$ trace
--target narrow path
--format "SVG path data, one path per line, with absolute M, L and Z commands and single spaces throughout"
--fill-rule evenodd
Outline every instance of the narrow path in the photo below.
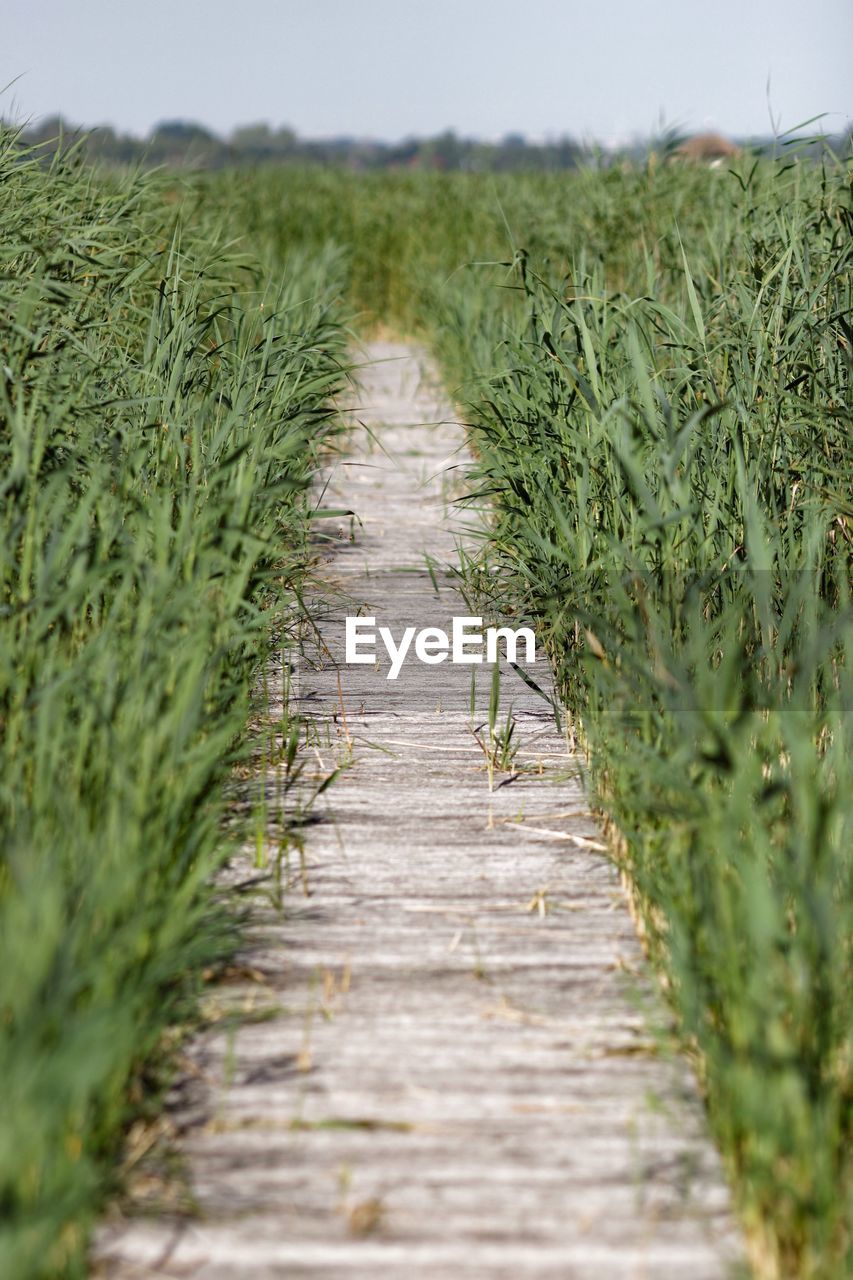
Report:
M 329 606 L 321 631 L 328 658 L 303 665 L 297 687 L 321 768 L 354 762 L 316 804 L 325 819 L 307 831 L 305 862 L 280 914 L 259 902 L 245 978 L 235 991 L 258 1002 L 263 1018 L 201 1036 L 190 1051 L 192 1077 L 174 1095 L 171 1114 L 199 1217 L 115 1222 L 101 1233 L 99 1274 L 347 1280 L 522 1280 L 529 1278 L 708 1280 L 724 1276 L 737 1246 L 716 1156 L 704 1135 L 694 1082 L 684 1064 L 661 1051 L 664 1014 L 646 969 L 620 885 L 587 809 L 577 768 L 540 699 L 507 671 L 502 697 L 512 701 L 520 736 L 520 777 L 490 794 L 481 751 L 470 733 L 469 668 L 407 662 L 396 682 L 386 680 L 388 664 L 338 668 L 344 650 L 343 615 L 359 606 L 398 635 L 405 625 L 450 627 L 450 616 L 469 612 L 446 572 L 428 573 L 423 558 L 452 563 L 463 519 L 445 506 L 464 474 L 461 430 L 406 346 L 373 344 L 357 417 L 374 433 L 355 432 L 357 453 L 335 467 L 324 503 L 358 511 L 360 526 L 344 521 L 327 570 L 354 604 Z M 478 702 L 489 698 L 485 673 Z

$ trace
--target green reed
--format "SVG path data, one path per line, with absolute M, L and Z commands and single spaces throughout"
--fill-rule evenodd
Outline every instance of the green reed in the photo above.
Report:
M 249 197 L 247 223 L 258 235 L 343 244 L 350 270 L 351 298 L 364 320 L 422 334 L 441 359 L 450 387 L 466 404 L 478 466 L 471 489 L 492 504 L 493 518 L 481 560 L 463 565 L 471 591 L 487 589 L 483 609 L 532 621 L 545 640 L 563 698 L 590 752 L 591 784 L 614 825 L 614 850 L 633 880 L 648 940 L 702 1078 L 711 1120 L 736 1189 L 758 1275 L 840 1277 L 850 1268 L 851 920 L 850 611 L 853 463 L 851 452 L 851 208 L 849 178 L 833 156 L 804 164 L 791 149 L 779 163 L 743 157 L 725 171 L 668 163 L 555 176 L 262 174 Z
M 652 952 L 665 974 L 686 1043 L 696 1049 L 710 1116 L 733 1176 L 760 1275 L 841 1276 L 849 1264 L 851 1112 L 851 864 L 853 789 L 850 765 L 851 627 L 851 217 L 849 188 L 837 167 L 742 166 L 736 175 L 671 169 L 586 178 L 576 186 L 577 250 L 517 252 L 507 277 L 519 304 L 509 309 L 453 291 L 438 340 L 452 367 L 480 376 L 472 415 L 481 486 L 496 508 L 486 554 L 502 584 L 504 603 L 536 619 L 565 699 L 584 731 L 596 793 L 619 833 L 618 854 L 636 887 Z
M 834 157 L 802 164 L 793 150 L 778 164 L 744 157 L 724 171 L 668 163 L 563 176 L 259 174 L 250 219 L 260 232 L 271 222 L 312 246 L 339 240 L 350 262 L 352 299 L 366 320 L 421 333 L 440 357 L 451 388 L 466 402 L 479 467 L 471 489 L 491 501 L 494 515 L 482 561 L 464 566 L 472 590 L 488 589 L 483 608 L 531 620 L 544 638 L 565 701 L 590 751 L 591 783 L 615 827 L 614 850 L 630 874 L 644 915 L 646 935 L 700 1073 L 711 1120 L 734 1182 L 758 1275 L 840 1277 L 850 1264 L 851 969 L 850 568 L 853 474 L 850 445 L 851 211 L 849 179 Z
M 244 733 L 256 678 L 292 606 L 306 545 L 306 484 L 331 423 L 328 398 L 341 381 L 340 259 L 292 257 L 272 275 L 262 247 L 236 244 L 228 207 L 209 200 L 199 207 L 161 178 L 98 177 L 67 156 L 47 165 L 0 138 L 0 487 L 0 1081 L 0 1273 L 12 1277 L 82 1275 L 86 1229 L 109 1184 L 120 1133 L 156 1083 L 163 1029 L 187 1017 L 202 968 L 234 947 L 234 915 L 214 897 L 212 874 L 242 832 L 223 828 L 224 786 L 248 749 Z

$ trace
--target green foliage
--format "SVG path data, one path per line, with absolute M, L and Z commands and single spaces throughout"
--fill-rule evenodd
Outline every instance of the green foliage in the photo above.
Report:
M 272 279 L 259 261 L 229 243 L 229 212 L 210 203 L 183 217 L 174 191 L 155 179 L 98 180 L 68 157 L 46 169 L 14 152 L 7 138 L 0 155 L 3 202 L 0 211 L 0 763 L 0 1274 L 12 1277 L 81 1274 L 85 1227 L 104 1192 L 118 1135 L 132 1113 L 129 1084 L 151 1059 L 165 1027 L 187 1015 L 201 966 L 223 957 L 234 944 L 234 920 L 212 896 L 212 874 L 240 833 L 223 831 L 223 785 L 242 754 L 253 682 L 289 606 L 305 547 L 305 486 L 329 424 L 328 395 L 341 382 L 340 261 L 328 255 L 313 264 L 294 259 Z
M 390 324 L 407 331 L 419 322 L 426 299 L 436 280 L 477 256 L 485 218 L 487 228 L 492 218 L 491 181 L 487 177 L 412 173 L 390 175 L 289 170 L 262 170 L 247 185 L 244 175 L 234 172 L 198 178 L 200 192 L 240 208 L 240 227 L 248 243 L 265 242 L 282 252 L 296 243 L 311 253 L 322 252 L 330 243 L 341 247 L 347 258 L 350 298 L 365 324 Z M 501 257 L 506 255 L 505 235 L 498 219 L 494 245 Z
M 850 558 L 853 470 L 850 436 L 851 211 L 842 174 L 798 167 L 728 175 L 669 170 L 603 178 L 576 188 L 582 249 L 558 274 L 539 254 L 518 254 L 513 276 L 520 305 L 509 312 L 458 296 L 449 301 L 441 343 L 458 368 L 477 366 L 482 388 L 473 411 L 482 487 L 497 507 L 487 555 L 500 576 L 505 602 L 537 621 L 567 703 L 583 726 L 599 798 L 624 838 L 622 856 L 640 895 L 653 954 L 666 972 L 685 1038 L 700 1051 L 710 1113 L 768 1274 L 841 1277 L 847 1266 L 851 1133 L 851 848 L 853 821 Z
M 260 232 L 273 219 L 288 235 L 340 239 L 348 247 L 354 303 L 368 315 L 426 335 L 466 400 L 479 467 L 478 491 L 495 511 L 480 565 L 466 564 L 473 591 L 488 583 L 487 611 L 533 622 L 546 643 L 563 696 L 590 749 L 592 783 L 621 835 L 619 850 L 644 912 L 649 943 L 702 1074 L 711 1118 L 734 1181 L 762 1275 L 838 1277 L 849 1272 L 851 1109 L 851 894 L 849 849 L 853 843 L 853 779 L 850 768 L 851 678 L 851 227 L 850 185 L 844 172 L 829 157 L 824 165 L 738 161 L 731 172 L 674 164 L 512 180 L 450 175 L 264 175 L 249 222 Z
M 763 1275 L 841 1277 L 849 1262 L 851 1050 L 851 700 L 851 193 L 837 166 L 737 161 L 733 173 L 674 164 L 518 178 L 416 173 L 358 175 L 294 170 L 200 176 L 189 191 L 130 179 L 98 182 L 63 162 L 48 172 L 5 155 L 0 255 L 3 447 L 0 686 L 4 852 L 0 870 L 0 1069 L 8 1118 L 0 1127 L 1 1263 L 17 1275 L 72 1271 L 118 1127 L 128 1117 L 127 1082 L 192 990 L 188 975 L 229 945 L 229 926 L 207 887 L 221 851 L 222 780 L 237 754 L 253 674 L 267 654 L 272 612 L 304 551 L 302 488 L 327 425 L 325 399 L 337 380 L 336 244 L 346 256 L 350 303 L 370 322 L 425 334 L 469 399 L 480 490 L 495 512 L 480 565 L 465 563 L 473 589 L 488 582 L 488 612 L 532 621 L 545 639 L 563 696 L 590 748 L 593 785 L 621 834 L 619 853 L 636 886 L 651 947 L 702 1073 L 712 1122 L 731 1170 Z

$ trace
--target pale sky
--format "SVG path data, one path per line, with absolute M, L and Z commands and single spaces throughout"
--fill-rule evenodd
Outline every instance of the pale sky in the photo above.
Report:
M 847 0 L 668 0 L 255 0 L 1 0 L 0 116 L 21 120 L 59 113 L 77 124 L 108 123 L 140 135 L 161 119 L 192 119 L 222 133 L 249 121 L 291 125 L 302 136 L 348 135 L 393 139 L 454 129 L 462 135 L 496 138 L 508 132 L 617 141 L 667 125 L 735 134 L 771 133 L 770 111 L 783 132 L 824 111 L 824 130 L 840 131 L 853 113 L 853 2 Z

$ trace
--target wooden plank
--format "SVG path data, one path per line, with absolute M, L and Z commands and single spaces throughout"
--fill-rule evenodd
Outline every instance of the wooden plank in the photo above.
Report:
M 280 911 L 259 895 L 244 959 L 257 980 L 228 994 L 268 1003 L 270 1018 L 201 1035 L 190 1048 L 191 1073 L 174 1092 L 170 1112 L 199 1215 L 113 1220 L 100 1233 L 96 1257 L 102 1276 L 191 1275 L 203 1280 L 237 1277 L 593 1278 L 645 1277 L 711 1280 L 728 1274 L 742 1252 L 717 1157 L 706 1134 L 694 1080 L 686 1064 L 668 1051 L 668 1017 L 643 959 L 620 884 L 584 797 L 582 760 L 570 754 L 543 701 L 507 670 L 502 697 L 512 701 L 520 743 L 518 778 L 491 792 L 469 719 L 470 668 L 407 662 L 396 682 L 386 680 L 388 665 L 342 667 L 344 614 L 356 604 L 398 633 L 404 625 L 449 627 L 451 615 L 468 612 L 448 572 L 427 573 L 423 556 L 448 564 L 472 517 L 446 507 L 465 482 L 464 436 L 419 357 L 406 346 L 372 345 L 357 413 L 379 442 L 355 433 L 352 454 L 333 469 L 324 503 L 357 509 L 362 524 L 333 520 L 320 646 L 308 646 L 295 680 L 297 696 L 312 726 L 307 760 L 318 774 L 347 763 L 345 774 L 317 802 L 324 821 L 307 829 L 306 863 Z M 479 689 L 478 716 L 485 719 L 488 669 Z M 230 872 L 239 879 L 252 874 L 248 863 Z M 542 661 L 531 670 L 545 683 Z

